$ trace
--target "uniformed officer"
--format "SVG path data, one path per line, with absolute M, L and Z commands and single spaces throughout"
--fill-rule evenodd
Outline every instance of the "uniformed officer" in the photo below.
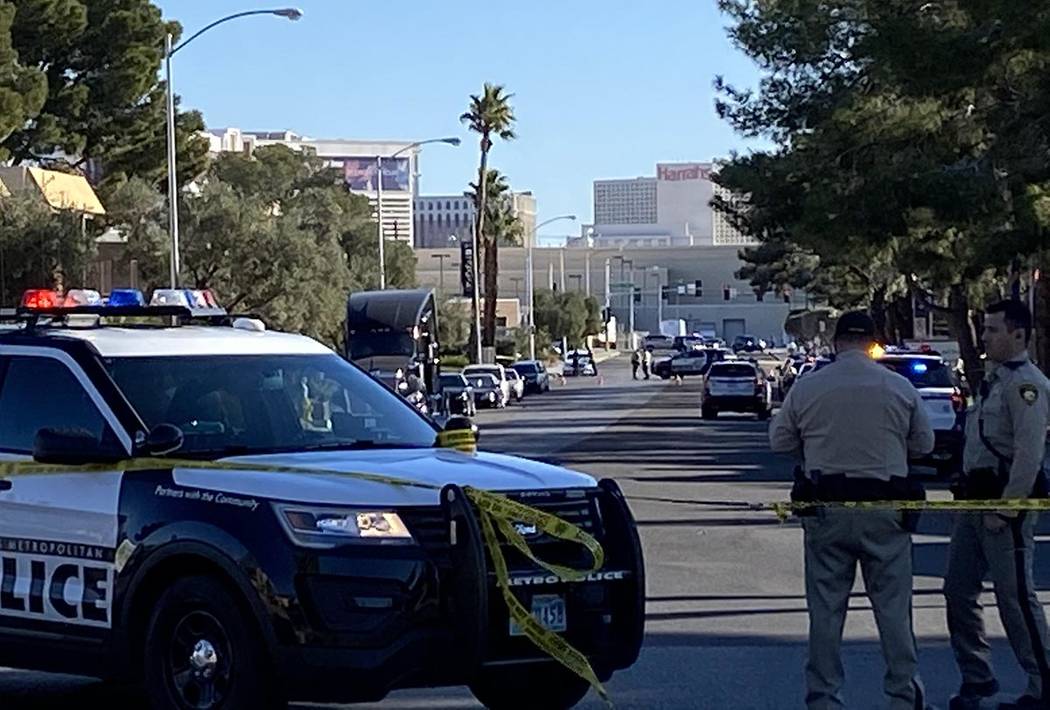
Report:
M 835 330 L 836 361 L 794 383 L 770 429 L 772 450 L 800 456 L 805 464 L 791 497 L 809 501 L 888 500 L 915 497 L 907 459 L 928 453 L 934 448 L 934 435 L 918 392 L 905 378 L 874 362 L 868 354 L 875 341 L 875 324 L 866 313 L 854 312 L 841 315 Z M 842 692 L 844 673 L 840 657 L 842 632 L 858 561 L 878 625 L 887 670 L 883 688 L 892 709 L 909 710 L 925 708 L 924 690 L 918 674 L 917 649 L 912 627 L 912 569 L 910 532 L 904 514 L 893 510 L 851 511 L 831 506 L 803 518 L 806 594 L 810 622 L 806 704 L 812 710 L 845 708 Z
M 958 516 L 952 537 L 944 589 L 951 642 L 962 676 L 962 688 L 948 706 L 954 710 L 977 708 L 981 698 L 995 695 L 999 688 L 990 663 L 991 651 L 985 636 L 980 598 L 984 576 L 990 576 L 995 590 L 999 614 L 1015 656 L 1028 676 L 1027 690 L 1016 702 L 999 704 L 1000 708 L 1050 708 L 1050 680 L 1046 618 L 1032 583 L 1033 543 L 1037 514 L 1005 510 L 997 513 L 966 513 Z M 1004 301 L 987 308 L 982 339 L 990 369 L 980 387 L 975 405 L 967 413 L 963 468 L 966 476 L 962 497 L 974 499 L 1045 497 L 1042 467 L 1047 432 L 1050 383 L 1030 360 L 1027 350 L 1032 324 L 1029 309 L 1019 301 Z

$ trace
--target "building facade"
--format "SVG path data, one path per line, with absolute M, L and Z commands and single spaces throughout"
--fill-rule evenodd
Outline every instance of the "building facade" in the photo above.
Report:
M 419 150 L 408 141 L 375 141 L 332 139 L 316 139 L 289 132 L 243 131 L 235 127 L 205 131 L 212 155 L 224 152 L 241 152 L 249 155 L 257 148 L 270 145 L 283 145 L 295 151 L 309 151 L 325 161 L 326 165 L 342 170 L 349 191 L 368 197 L 375 209 L 380 191 L 380 183 L 377 179 L 381 159 L 382 177 L 381 181 L 383 230 L 386 239 L 402 241 L 410 245 L 415 245 L 414 227 L 415 223 L 414 202 L 418 190 Z
M 632 179 L 596 180 L 593 187 L 593 208 L 595 224 L 617 225 L 652 224 L 657 223 L 657 184 L 655 178 L 640 177 Z
M 537 248 L 533 250 L 533 280 L 536 289 L 579 291 L 597 298 L 615 317 L 622 333 L 631 325 L 632 299 L 636 332 L 657 332 L 662 320 L 683 319 L 688 332 L 712 331 L 727 340 L 745 333 L 784 343 L 784 325 L 790 312 L 807 307 L 806 294 L 796 291 L 786 298 L 768 294 L 760 298 L 747 282 L 735 277 L 742 264 L 734 248 L 693 246 L 687 247 L 616 249 L 596 248 Z M 436 288 L 440 297 L 449 298 L 460 294 L 460 254 L 458 249 L 417 249 L 417 278 L 421 286 Z M 520 248 L 500 248 L 499 297 L 515 299 L 528 306 L 527 250 Z
M 476 212 L 472 199 L 461 195 L 448 195 L 420 196 L 414 200 L 413 210 L 415 217 L 415 247 L 420 248 L 447 248 L 462 240 L 471 238 Z M 514 192 L 511 197 L 511 209 L 522 225 L 524 244 L 533 239 L 536 226 L 536 200 L 532 192 Z
M 621 180 L 598 180 L 594 182 L 594 223 L 582 227 L 581 240 L 573 240 L 573 245 L 616 248 L 682 247 L 703 246 L 744 246 L 755 242 L 741 233 L 710 205 L 716 193 L 733 202 L 733 197 L 711 180 L 714 169 L 712 163 L 658 163 L 655 176 Z

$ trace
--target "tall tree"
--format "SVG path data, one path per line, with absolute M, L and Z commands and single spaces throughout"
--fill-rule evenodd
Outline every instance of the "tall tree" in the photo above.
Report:
M 495 346 L 496 304 L 498 293 L 498 245 L 495 239 L 487 239 L 485 226 L 487 206 L 488 170 L 488 158 L 495 139 L 511 140 L 517 137 L 513 129 L 516 119 L 510 101 L 513 95 L 504 93 L 504 87 L 485 82 L 481 95 L 471 95 L 468 109 L 459 119 L 479 136 L 480 155 L 477 184 L 480 188 L 476 205 L 476 219 L 475 232 L 479 240 L 485 238 L 485 258 L 484 283 L 486 298 L 483 321 L 482 343 L 487 346 Z
M 39 68 L 24 66 L 13 43 L 12 30 L 17 7 L 10 2 L 0 2 L 0 140 L 5 139 L 36 116 L 43 106 L 47 95 L 47 78 Z M 7 159 L 10 155 L 0 141 L 0 159 Z
M 26 192 L 2 197 L 3 208 L 0 212 L 0 305 L 14 305 L 27 288 L 51 288 L 62 290 L 89 282 L 89 273 L 96 254 L 96 244 L 83 223 L 83 215 L 73 211 L 57 211 L 50 208 L 37 194 Z
M 164 21 L 160 9 L 148 0 L 18 0 L 11 35 L 21 63 L 46 75 L 46 98 L 40 111 L 23 122 L 0 143 L 15 163 L 47 159 L 59 152 L 74 158 L 76 166 L 85 166 L 91 159 L 99 162 L 105 175 L 115 179 L 137 175 L 161 186 L 165 173 L 165 110 L 164 87 L 157 79 L 164 53 L 164 36 L 169 32 L 178 37 L 182 29 L 177 23 Z M 196 177 L 205 170 L 207 145 L 196 133 L 204 127 L 198 113 L 184 113 L 177 116 L 177 143 L 182 181 Z
M 719 3 L 733 20 L 732 38 L 765 72 L 757 92 L 741 91 L 720 82 L 719 112 L 742 134 L 772 139 L 777 149 L 731 161 L 723 185 L 748 197 L 747 206 L 759 228 L 753 233 L 767 244 L 778 240 L 820 257 L 821 269 L 840 264 L 869 285 L 868 301 L 874 305 L 914 295 L 945 316 L 972 373 L 981 371 L 971 315 L 1018 256 L 1031 252 L 1046 229 L 1032 198 L 1033 182 L 1047 178 L 1046 149 L 1046 128 L 1038 117 L 1046 110 L 1047 12 L 1037 5 L 1004 1 L 911 4 L 873 0 L 800 0 L 790 3 L 726 0 Z

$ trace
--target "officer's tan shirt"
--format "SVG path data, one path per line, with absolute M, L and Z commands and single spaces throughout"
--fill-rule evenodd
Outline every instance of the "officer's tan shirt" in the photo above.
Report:
M 978 395 L 967 413 L 966 436 L 963 465 L 966 473 L 983 468 L 998 469 L 999 460 L 981 441 L 979 433 L 979 420 L 983 418 L 986 438 L 999 453 L 1013 460 L 1009 470 L 1009 480 L 1004 490 L 1003 498 L 1026 498 L 1030 496 L 1036 476 L 1042 465 L 1045 451 L 1048 420 L 1050 413 L 1050 382 L 1032 362 L 1026 352 L 1013 360 L 995 367 L 986 377 L 987 393 L 984 397 Z
M 820 471 L 823 475 L 844 474 L 850 477 L 888 480 L 893 476 L 907 476 L 909 456 L 921 456 L 934 450 L 934 435 L 918 391 L 906 378 L 873 361 L 863 352 L 851 351 L 839 355 L 836 361 L 796 381 L 771 425 L 769 433 L 772 451 L 802 456 L 807 472 Z

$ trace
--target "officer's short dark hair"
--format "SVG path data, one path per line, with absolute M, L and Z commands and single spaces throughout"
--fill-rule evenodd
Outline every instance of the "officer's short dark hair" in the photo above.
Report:
M 1014 331 L 1020 328 L 1024 330 L 1026 345 L 1030 340 L 1032 329 L 1032 315 L 1026 304 L 1019 300 L 1009 299 L 992 304 L 985 309 L 986 315 L 1000 313 L 1004 314 L 1004 321 L 1009 331 Z

